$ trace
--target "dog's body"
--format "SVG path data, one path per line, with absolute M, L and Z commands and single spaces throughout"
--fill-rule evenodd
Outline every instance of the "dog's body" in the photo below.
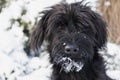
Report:
M 49 43 L 48 46 L 48 50 L 50 54 L 50 61 L 53 65 L 53 71 L 52 75 L 51 80 L 112 80 L 106 75 L 104 62 L 102 57 L 98 52 L 98 50 L 103 48 L 104 47 L 107 40 L 106 38 L 107 36 L 106 28 L 106 24 L 100 15 L 91 10 L 88 6 L 82 4 L 82 2 L 76 3 L 70 4 L 64 3 L 66 4 L 59 4 L 51 7 L 50 9 L 43 12 L 44 14 L 35 30 L 34 31 L 31 40 L 32 47 L 34 50 L 38 50 L 40 47 L 43 41 L 44 40 L 45 40 Z

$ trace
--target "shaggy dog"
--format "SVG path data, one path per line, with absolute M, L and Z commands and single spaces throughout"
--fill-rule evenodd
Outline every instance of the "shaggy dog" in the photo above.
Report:
M 31 45 L 34 50 L 39 50 L 39 49 L 42 44 L 44 40 L 48 42 L 47 48 L 50 55 L 50 61 L 53 65 L 53 70 L 51 78 L 51 80 L 112 80 L 106 75 L 106 71 L 103 58 L 102 57 L 98 52 L 99 50 L 104 48 L 107 40 L 106 36 L 107 38 L 106 24 L 102 17 L 97 13 L 91 10 L 89 6 L 86 5 L 81 2 L 79 2 L 70 4 L 64 3 L 58 4 L 56 5 L 49 8 L 51 9 L 41 12 L 44 14 L 40 20 L 38 24 L 38 25 L 33 32 L 31 39 Z

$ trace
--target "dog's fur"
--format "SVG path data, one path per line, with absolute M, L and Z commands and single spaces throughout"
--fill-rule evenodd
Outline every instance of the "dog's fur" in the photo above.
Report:
M 38 24 L 38 25 L 33 32 L 31 39 L 31 45 L 34 50 L 39 50 L 39 49 L 42 44 L 44 40 L 48 42 L 48 44 L 47 48 L 49 52 L 50 56 L 50 61 L 53 65 L 53 70 L 51 80 L 112 80 L 106 75 L 106 71 L 103 58 L 102 57 L 98 52 L 98 50 L 104 48 L 107 40 L 107 35 L 106 24 L 102 17 L 97 13 L 91 10 L 89 6 L 85 5 L 84 6 L 82 2 L 79 2 L 70 4 L 64 3 L 58 4 L 54 6 L 53 6 L 48 10 L 43 11 L 42 13 L 44 14 L 40 20 Z M 65 51 L 65 48 L 68 44 L 77 46 L 77 48 L 75 51 L 71 52 L 70 53 Z

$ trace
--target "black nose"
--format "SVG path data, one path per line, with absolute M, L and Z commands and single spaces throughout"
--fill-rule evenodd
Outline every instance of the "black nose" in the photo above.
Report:
M 76 45 L 66 45 L 65 48 L 65 52 L 68 53 L 78 53 L 79 49 Z

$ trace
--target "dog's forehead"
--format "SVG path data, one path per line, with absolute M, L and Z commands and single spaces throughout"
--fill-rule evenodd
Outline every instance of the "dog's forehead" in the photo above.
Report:
M 65 12 L 60 11 L 59 10 L 57 15 L 57 12 L 55 16 L 54 14 L 55 18 L 55 23 L 57 23 L 63 26 L 72 27 L 84 27 L 82 28 L 86 27 L 93 26 L 92 20 L 93 14 L 91 16 L 92 11 L 90 12 L 83 9 L 85 11 L 79 10 L 78 11 L 73 8 L 73 10 L 71 9 Z
M 64 22 L 64 19 L 62 22 L 58 22 L 61 24 L 57 26 L 56 28 L 62 27 L 62 29 L 65 29 L 71 32 L 74 32 L 79 31 L 79 32 L 86 29 L 88 29 L 86 30 L 92 29 L 90 28 L 94 26 L 88 23 L 91 23 L 90 21 L 88 22 L 87 19 L 77 19 L 77 17 L 74 21 L 74 18 L 72 18 L 66 21 L 65 22 L 66 22 L 68 23 L 63 24 L 61 23 L 65 23 Z M 74 17 L 74 16 L 73 15 L 73 17 Z
M 53 6 L 48 15 L 50 17 L 45 19 L 48 19 L 47 26 L 48 26 L 47 28 L 48 32 L 53 32 L 54 29 L 55 31 L 55 29 L 60 27 L 70 29 L 67 31 L 77 31 L 75 30 L 79 31 L 77 30 L 81 31 L 80 30 L 82 31 L 84 29 L 88 29 L 95 30 L 92 32 L 96 32 L 96 31 L 93 20 L 95 15 L 94 11 L 93 11 L 88 7 L 84 5 L 80 4 L 59 4 L 61 5 L 57 5 Z
M 65 19 L 65 20 L 69 20 L 75 18 L 73 19 L 77 19 L 74 17 L 80 18 L 84 18 L 88 16 L 86 15 L 90 15 L 88 13 L 92 14 L 93 11 L 90 9 L 91 8 L 87 6 L 82 4 L 82 3 L 73 4 L 75 3 L 71 4 L 59 4 L 51 7 L 50 11 L 49 12 L 51 15 L 52 20 L 54 16 L 54 19 L 58 19 L 56 18 L 61 17 Z

